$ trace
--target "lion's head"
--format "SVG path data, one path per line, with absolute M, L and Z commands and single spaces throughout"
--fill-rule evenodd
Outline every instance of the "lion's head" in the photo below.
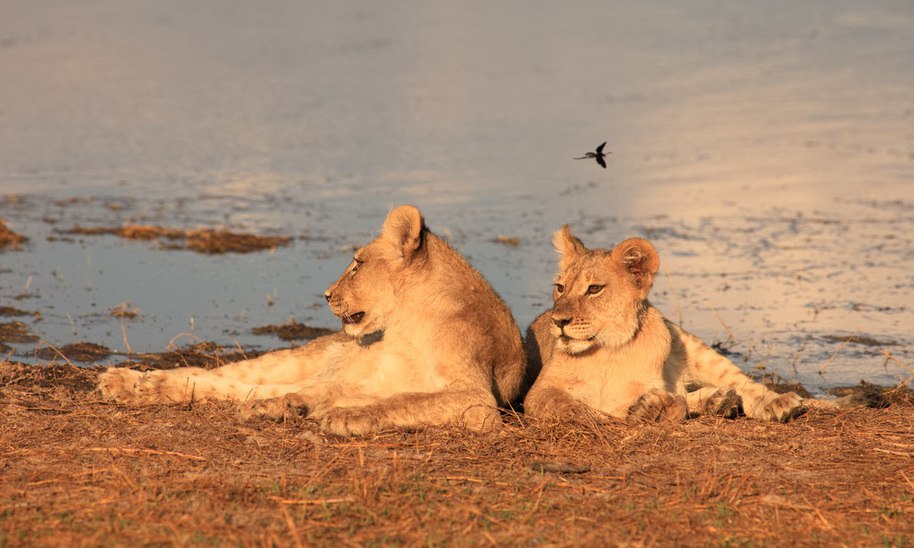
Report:
M 659 266 L 659 256 L 650 242 L 639 238 L 627 239 L 610 251 L 599 249 L 589 249 L 565 226 L 554 234 L 553 243 L 561 256 L 558 275 L 554 284 L 554 306 L 551 313 L 550 333 L 557 338 L 558 348 L 570 354 L 579 354 L 599 346 L 612 348 L 624 345 L 633 338 L 640 326 L 642 313 L 648 308 L 646 299 Z
M 421 213 L 414 206 L 400 206 L 392 211 L 384 222 L 380 236 L 355 252 L 353 260 L 340 277 L 325 291 L 325 296 L 334 315 L 341 319 L 344 331 L 351 336 L 360 337 L 385 329 L 398 304 L 397 293 L 402 283 L 403 273 L 423 255 L 426 230 Z

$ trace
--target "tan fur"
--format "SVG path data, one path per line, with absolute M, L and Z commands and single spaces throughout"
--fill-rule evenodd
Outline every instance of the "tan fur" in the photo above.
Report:
M 489 429 L 500 422 L 497 406 L 506 406 L 519 396 L 526 366 L 520 334 L 508 308 L 483 277 L 450 246 L 427 229 L 418 209 L 403 205 L 389 213 L 379 237 L 356 252 L 352 263 L 325 294 L 332 312 L 342 320 L 344 332 L 320 338 L 300 348 L 279 351 L 214 369 L 186 368 L 142 373 L 127 369 L 112 369 L 101 375 L 98 390 L 115 401 L 138 404 L 214 399 L 244 401 L 243 414 L 283 415 L 289 407 L 303 408 L 328 431 L 340 434 L 368 434 L 387 427 L 411 427 L 452 423 L 476 430 Z
M 778 394 L 753 381 L 731 362 L 698 339 L 664 318 L 647 300 L 659 263 L 659 256 L 649 241 L 635 238 L 624 241 L 611 251 L 587 248 L 565 227 L 554 235 L 554 243 L 561 256 L 554 292 L 554 307 L 534 320 L 528 331 L 527 344 L 531 370 L 541 369 L 524 402 L 525 413 L 534 416 L 553 416 L 576 412 L 575 404 L 618 418 L 650 420 L 684 418 L 687 411 L 729 414 L 741 400 L 746 415 L 759 419 L 784 421 L 802 412 L 801 398 L 794 393 Z M 698 384 L 702 389 L 687 393 L 687 387 Z

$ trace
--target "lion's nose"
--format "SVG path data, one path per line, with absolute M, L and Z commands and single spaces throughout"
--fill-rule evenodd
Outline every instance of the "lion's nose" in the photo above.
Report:
M 553 323 L 560 329 L 562 329 L 566 326 L 571 322 L 571 318 L 566 316 L 555 316 L 555 314 L 552 318 Z
M 332 298 L 332 294 L 329 290 L 325 292 L 324 295 L 325 300 L 329 303 Z

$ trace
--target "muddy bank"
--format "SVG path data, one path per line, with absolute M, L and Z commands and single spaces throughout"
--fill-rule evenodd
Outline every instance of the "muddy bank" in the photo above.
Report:
M 237 347 L 224 347 L 212 342 L 201 342 L 160 353 L 128 352 L 117 351 L 93 342 L 80 342 L 54 346 L 39 340 L 22 321 L 0 323 L 0 351 L 12 351 L 5 343 L 37 343 L 31 356 L 43 362 L 93 365 L 101 362 L 120 367 L 136 367 L 142 370 L 193 366 L 210 368 L 261 355 L 262 351 Z M 283 324 L 261 326 L 252 329 L 252 333 L 259 335 L 272 335 L 283 341 L 305 341 L 336 331 L 328 329 L 309 326 L 298 322 L 291 321 Z
M 146 241 L 159 240 L 161 249 L 186 249 L 205 254 L 246 253 L 272 249 L 289 244 L 293 238 L 284 236 L 266 236 L 232 232 L 225 229 L 212 229 L 208 228 L 188 230 L 150 225 L 127 224 L 119 227 L 84 227 L 77 225 L 70 229 L 59 231 L 64 235 L 114 235 L 125 239 Z
M 337 332 L 336 330 L 325 328 L 312 327 L 292 320 L 282 324 L 268 325 L 254 328 L 250 331 L 256 335 L 274 335 L 282 340 L 288 341 L 309 340 L 321 336 Z
M 20 249 L 22 244 L 28 239 L 25 237 L 10 230 L 2 219 L 0 219 L 0 251 L 3 251 L 9 248 L 15 250 Z

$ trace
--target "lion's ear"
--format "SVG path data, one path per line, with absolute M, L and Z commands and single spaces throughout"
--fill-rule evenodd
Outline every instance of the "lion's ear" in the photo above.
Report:
M 560 265 L 561 270 L 565 270 L 566 266 L 579 257 L 585 255 L 588 251 L 580 239 L 573 235 L 568 225 L 564 225 L 561 229 L 555 232 L 553 236 L 553 244 L 557 252 L 561 254 Z
M 638 287 L 646 291 L 651 288 L 655 275 L 659 269 L 659 255 L 653 246 L 649 241 L 639 238 L 631 238 L 622 242 L 612 250 L 612 259 L 623 266 L 632 276 Z
M 422 245 L 424 221 L 420 212 L 415 206 L 405 205 L 396 208 L 390 212 L 383 225 L 381 237 L 395 245 L 405 260 L 409 260 L 412 256 Z

